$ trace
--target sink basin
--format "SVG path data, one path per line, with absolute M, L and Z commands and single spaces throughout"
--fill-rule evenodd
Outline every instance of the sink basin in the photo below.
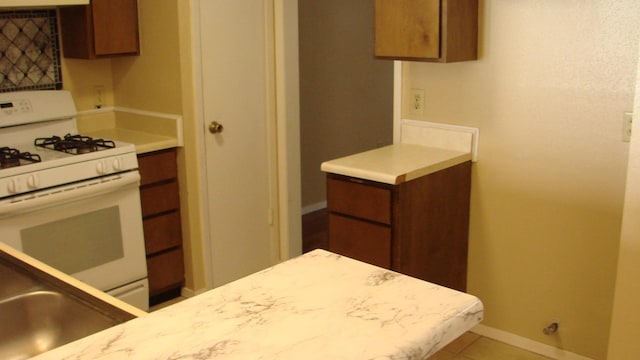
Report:
M 115 325 L 120 322 L 101 313 L 71 297 L 59 292 L 39 290 L 19 295 L 0 301 L 0 317 L 3 321 L 3 325 L 0 329 L 0 359 L 16 359 L 27 358 Z
M 0 311 L 0 359 L 25 359 L 129 320 L 135 316 L 89 295 L 39 270 L 17 260 L 9 258 L 7 254 L 0 252 Z

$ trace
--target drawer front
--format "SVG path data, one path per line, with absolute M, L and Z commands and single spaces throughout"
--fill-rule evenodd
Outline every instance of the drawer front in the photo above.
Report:
M 390 227 L 382 225 L 354 219 L 334 214 L 329 214 L 329 250 L 336 253 L 352 258 L 385 268 L 390 269 L 391 265 L 391 231 Z
M 139 170 L 141 177 L 141 186 L 157 182 L 175 178 L 177 177 L 177 172 L 176 153 L 175 149 L 171 149 L 171 150 L 142 155 L 138 157 Z
M 150 290 L 150 295 L 153 296 L 176 287 L 182 286 L 184 279 L 184 265 L 182 249 L 178 247 L 177 249 L 147 258 L 148 277 Z
M 180 214 L 178 211 L 174 211 L 167 214 L 146 219 L 143 222 L 145 242 L 146 254 L 151 254 L 172 248 L 182 244 Z
M 339 179 L 327 177 L 327 202 L 329 211 L 343 214 L 386 224 L 391 224 L 391 190 L 386 188 L 379 187 L 357 182 L 358 180 Z
M 143 217 L 161 213 L 177 209 L 179 208 L 179 202 L 178 183 L 175 181 L 167 183 L 163 183 L 158 185 L 143 188 L 140 190 L 142 213 Z

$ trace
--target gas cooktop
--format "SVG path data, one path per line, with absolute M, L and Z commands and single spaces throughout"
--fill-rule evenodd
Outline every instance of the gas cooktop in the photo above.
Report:
M 78 134 L 75 105 L 69 92 L 63 91 L 34 91 L 32 92 L 0 93 L 0 198 L 22 194 L 45 188 L 104 176 L 137 169 L 137 160 L 134 145 L 107 139 L 99 139 Z

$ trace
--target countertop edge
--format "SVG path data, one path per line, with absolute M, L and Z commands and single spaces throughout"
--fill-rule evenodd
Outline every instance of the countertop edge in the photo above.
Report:
M 142 317 L 149 314 L 127 303 L 93 287 L 58 270 L 37 260 L 30 256 L 5 244 L 0 242 L 0 250 L 17 259 L 56 278 L 61 281 L 84 292 L 124 311 L 136 317 Z
M 389 184 L 395 185 L 400 183 L 403 179 L 402 175 L 398 175 L 388 174 L 372 171 L 365 170 L 347 166 L 335 165 L 325 163 L 321 163 L 321 171 L 334 174 L 346 176 Z

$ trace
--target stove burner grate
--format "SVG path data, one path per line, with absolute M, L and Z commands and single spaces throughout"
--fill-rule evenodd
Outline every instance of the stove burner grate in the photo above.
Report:
M 20 152 L 19 150 L 7 147 L 0 147 L 0 168 L 4 169 L 7 168 L 39 162 L 41 161 L 40 156 L 36 154 L 32 154 L 28 152 Z
M 41 147 L 76 155 L 113 148 L 115 148 L 115 144 L 112 140 L 94 139 L 88 136 L 66 134 L 63 139 L 58 136 L 54 136 L 46 138 L 37 138 L 34 140 L 34 144 Z

